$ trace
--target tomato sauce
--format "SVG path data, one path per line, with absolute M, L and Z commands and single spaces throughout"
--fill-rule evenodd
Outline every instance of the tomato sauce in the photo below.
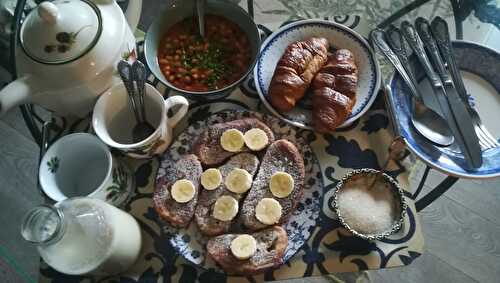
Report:
M 223 17 L 214 15 L 205 15 L 205 37 L 201 38 L 198 34 L 198 28 L 197 21 L 191 17 L 173 25 L 163 36 L 158 50 L 158 61 L 163 74 L 170 83 L 181 89 L 191 91 L 208 91 L 220 89 L 231 84 L 242 77 L 247 71 L 251 61 L 251 52 L 248 38 L 239 26 Z

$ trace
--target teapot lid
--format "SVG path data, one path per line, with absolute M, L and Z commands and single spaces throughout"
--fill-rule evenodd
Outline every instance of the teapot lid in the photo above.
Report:
M 36 61 L 47 64 L 63 64 L 77 59 L 85 54 L 95 45 L 98 40 L 102 30 L 102 23 L 100 11 L 92 2 L 85 0 L 57 0 L 52 2 L 44 1 L 28 15 L 21 28 L 20 39 L 22 48 L 29 57 Z

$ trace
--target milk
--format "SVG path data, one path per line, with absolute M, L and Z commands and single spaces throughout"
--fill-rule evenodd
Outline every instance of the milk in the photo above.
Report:
M 63 212 L 64 229 L 57 238 L 52 240 L 48 243 L 40 244 L 38 248 L 40 254 L 47 264 L 62 273 L 74 275 L 83 274 L 107 275 L 120 273 L 126 270 L 137 260 L 141 247 L 141 235 L 139 225 L 133 217 L 125 212 L 102 201 L 88 198 L 76 198 L 64 201 L 56 206 Z M 46 221 L 46 230 L 51 232 L 53 225 L 57 224 L 57 221 Z

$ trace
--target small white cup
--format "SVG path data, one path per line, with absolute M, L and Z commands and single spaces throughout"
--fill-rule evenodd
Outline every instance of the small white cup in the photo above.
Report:
M 100 96 L 94 108 L 92 123 L 94 130 L 98 137 L 108 145 L 121 151 L 127 155 L 134 158 L 150 158 L 155 155 L 163 153 L 172 142 L 172 130 L 188 111 L 188 102 L 183 96 L 174 96 L 165 100 L 161 94 L 152 86 L 148 84 L 145 85 L 145 104 L 147 121 L 157 130 L 143 141 L 133 143 L 132 131 L 137 122 L 132 109 L 129 104 L 129 99 L 124 85 L 121 83 L 114 86 Z M 175 115 L 169 119 L 167 116 L 167 111 L 176 105 L 180 105 L 180 107 Z
M 86 196 L 103 200 L 113 205 L 118 206 L 127 200 L 134 188 L 134 179 L 129 169 L 120 161 L 112 155 L 108 147 L 94 135 L 83 133 L 78 133 L 65 136 L 56 141 L 47 151 L 43 157 L 41 163 L 39 170 L 39 180 L 42 189 L 48 197 L 57 202 L 61 201 L 67 198 L 82 196 Z

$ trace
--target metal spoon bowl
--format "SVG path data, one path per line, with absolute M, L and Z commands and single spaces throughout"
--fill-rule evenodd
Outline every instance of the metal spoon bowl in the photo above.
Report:
M 412 124 L 421 135 L 425 137 L 430 141 L 438 145 L 445 146 L 449 146 L 454 142 L 454 138 L 448 125 L 444 119 L 434 111 L 429 108 L 419 101 L 412 98 L 411 114 L 412 112 L 411 120 Z

